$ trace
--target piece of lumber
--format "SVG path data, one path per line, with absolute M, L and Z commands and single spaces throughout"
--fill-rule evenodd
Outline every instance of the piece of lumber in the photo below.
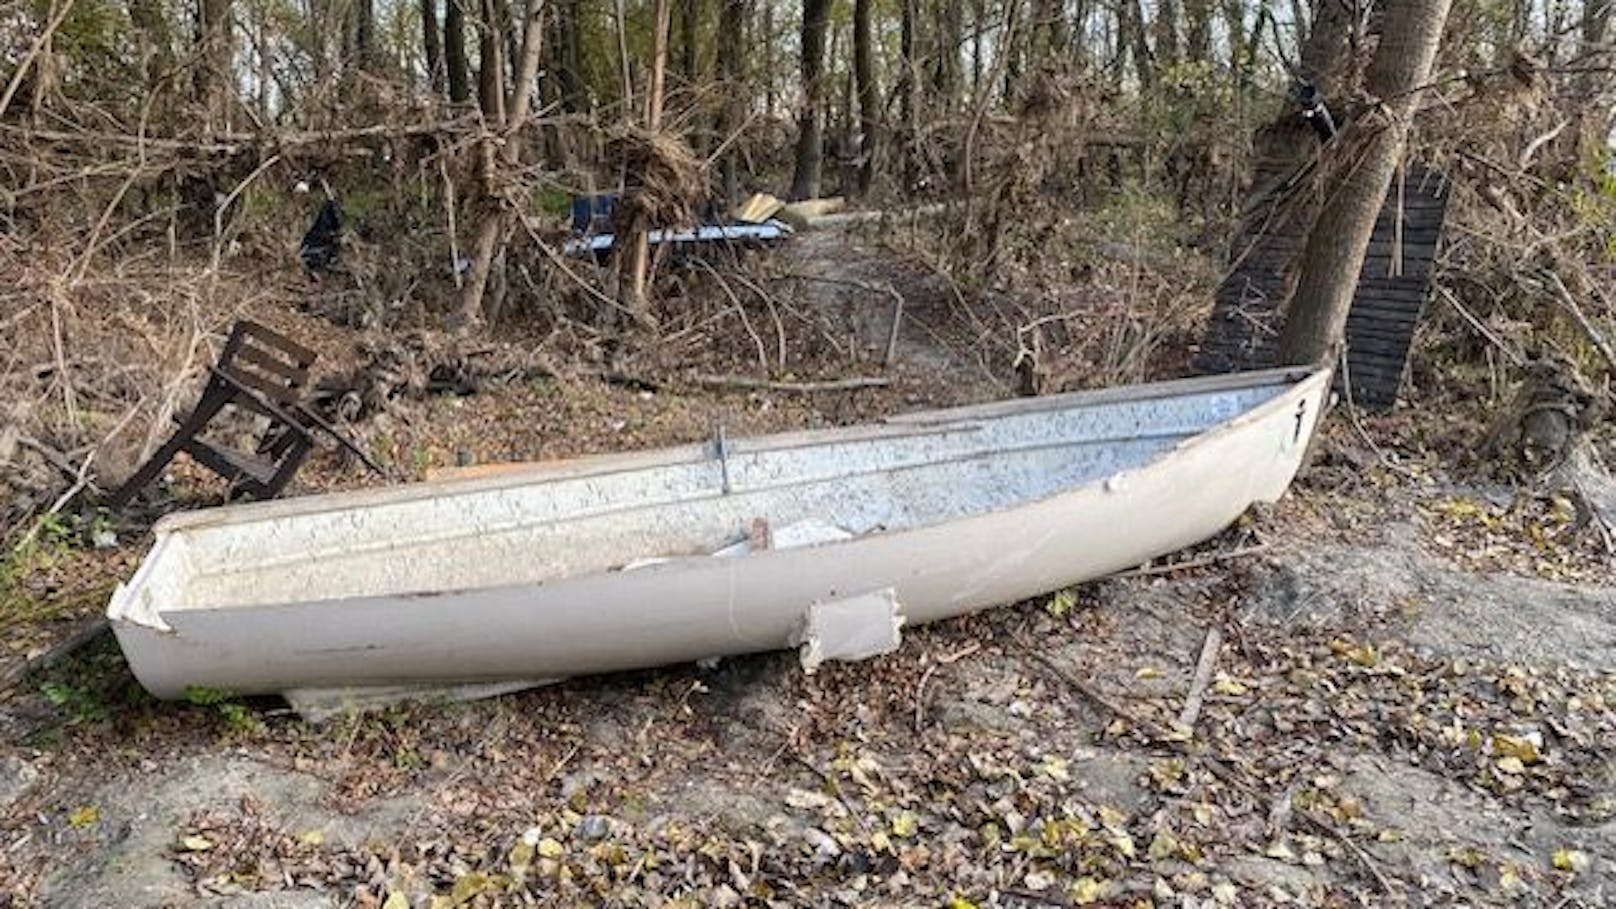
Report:
M 1200 654 L 1185 704 L 1178 717 L 1178 725 L 1185 730 L 1192 731 L 1203 706 L 1205 695 L 1215 668 L 1222 641 L 1221 633 L 1215 627 L 1208 630 Z

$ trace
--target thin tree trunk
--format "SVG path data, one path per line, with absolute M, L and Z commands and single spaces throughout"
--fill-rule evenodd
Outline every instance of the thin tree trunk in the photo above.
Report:
M 799 127 L 791 194 L 794 199 L 814 198 L 819 194 L 821 185 L 822 156 L 821 122 L 824 110 L 824 63 L 825 43 L 831 0 L 803 0 L 803 16 L 801 32 L 801 66 L 803 99 L 798 121 Z
M 762 35 L 761 42 L 763 46 L 762 69 L 765 97 L 765 110 L 768 117 L 774 119 L 777 109 L 777 95 L 774 36 L 774 0 L 762 0 Z
M 649 253 L 648 234 L 650 227 L 642 214 L 636 216 L 625 236 L 616 237 L 613 245 L 622 244 L 618 248 L 627 251 L 628 255 L 619 254 L 619 286 L 623 304 L 641 325 L 652 325 L 647 288 L 649 269 Z M 647 95 L 645 118 L 646 127 L 652 134 L 661 131 L 662 123 L 668 48 L 669 18 L 668 0 L 656 0 L 651 69 Z
M 1174 0 L 1156 0 L 1156 16 L 1153 24 L 1155 60 L 1164 68 L 1173 66 L 1179 60 L 1178 39 L 1178 13 Z
M 868 193 L 873 179 L 881 130 L 881 97 L 874 70 L 874 55 L 871 28 L 871 10 L 874 0 L 855 0 L 853 31 L 854 55 L 854 74 L 857 84 L 861 137 L 860 164 L 858 180 L 858 191 L 861 196 Z
M 557 10 L 555 16 L 557 39 L 553 53 L 556 58 L 555 66 L 560 89 L 562 109 L 570 114 L 582 111 L 585 88 L 581 71 L 582 43 L 582 0 L 567 0 L 564 6 Z
M 1283 363 L 1333 363 L 1341 350 L 1348 315 L 1373 229 L 1403 152 L 1409 124 L 1420 97 L 1419 87 L 1428 84 L 1451 0 L 1402 0 L 1388 8 L 1382 37 L 1369 72 L 1367 88 L 1372 97 L 1382 99 L 1378 112 L 1358 120 L 1331 148 L 1327 173 L 1333 176 L 1323 208 L 1309 233 L 1301 260 L 1297 286 L 1287 311 L 1279 343 Z
M 513 169 L 520 164 L 524 143 L 515 140 L 515 133 L 521 128 L 530 110 L 533 85 L 536 78 L 542 45 L 542 0 L 527 0 L 528 6 L 523 32 L 518 73 L 509 102 L 502 98 L 493 103 L 490 125 L 499 133 L 501 142 L 485 141 L 483 145 L 484 164 L 482 196 L 484 215 L 472 247 L 472 266 L 459 300 L 457 319 L 460 328 L 472 330 L 484 323 L 484 298 L 500 239 L 505 233 L 508 214 L 501 199 L 493 193 L 493 183 L 497 156 L 501 157 L 507 167 Z M 499 43 L 496 37 L 494 54 L 497 59 Z
M 684 0 L 680 5 L 681 13 L 680 24 L 681 40 L 680 73 L 687 90 L 695 84 L 698 76 L 699 42 L 698 26 L 702 5 L 701 0 Z
M 466 44 L 464 4 L 472 0 L 445 0 L 446 4 L 444 39 L 444 56 L 449 96 L 452 103 L 467 103 L 470 99 L 470 70 Z
M 359 71 L 374 72 L 376 64 L 375 18 L 373 0 L 354 0 L 355 20 L 354 27 L 357 63 Z
M 504 0 L 481 0 L 481 31 L 479 70 L 479 103 L 485 118 L 497 127 L 504 123 L 504 78 L 503 15 L 501 10 Z
M 231 64 L 234 49 L 231 0 L 199 0 L 199 22 L 198 35 L 200 66 L 197 71 L 196 84 L 197 95 L 206 109 L 208 125 L 220 128 L 229 127 L 224 117 L 230 88 Z
M 1186 34 L 1186 44 L 1185 48 L 1187 59 L 1197 63 L 1206 63 L 1211 57 L 1211 0 L 1185 0 Z
M 131 0 L 129 8 L 131 23 L 135 29 L 144 78 L 148 92 L 154 92 L 175 66 L 172 34 L 160 0 Z
M 1223 0 L 1222 7 L 1225 25 L 1227 32 L 1229 69 L 1236 75 L 1237 87 L 1242 88 L 1249 84 L 1252 74 L 1249 68 L 1244 65 L 1245 50 L 1248 32 L 1245 17 L 1245 10 L 1243 0 Z
M 1130 51 L 1134 69 L 1142 91 L 1148 92 L 1154 84 L 1155 66 L 1140 0 L 1121 0 L 1118 25 L 1122 37 Z
M 1352 82 L 1352 36 L 1354 24 L 1347 4 L 1336 2 L 1319 3 L 1317 12 L 1300 51 L 1300 76 L 1314 83 L 1327 102 L 1341 98 Z
M 444 75 L 442 67 L 442 31 L 436 8 L 438 0 L 420 0 L 420 13 L 422 22 L 423 48 L 429 84 L 434 97 L 441 96 L 444 89 Z
M 719 109 L 717 141 L 732 146 L 732 134 L 740 128 L 744 114 L 745 88 L 741 70 L 744 26 L 747 0 L 721 0 L 717 38 L 717 61 L 724 99 Z M 739 199 L 738 153 L 731 147 L 725 147 L 720 164 L 723 199 L 727 205 L 734 205 Z

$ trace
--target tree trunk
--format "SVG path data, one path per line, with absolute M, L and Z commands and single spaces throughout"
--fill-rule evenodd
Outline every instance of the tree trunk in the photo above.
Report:
M 801 32 L 801 70 L 803 98 L 798 120 L 799 127 L 791 194 L 795 200 L 817 197 L 821 188 L 822 151 L 821 126 L 824 107 L 824 52 L 831 0 L 803 0 L 803 16 Z
M 1370 69 L 1366 90 L 1381 101 L 1379 112 L 1363 117 L 1329 147 L 1327 198 L 1309 234 L 1302 256 L 1297 285 L 1288 308 L 1279 344 L 1282 363 L 1333 363 L 1342 348 L 1347 318 L 1372 232 L 1402 155 L 1409 124 L 1421 93 L 1416 89 L 1428 83 L 1451 0 L 1402 0 L 1388 8 L 1382 37 Z
M 231 0 L 199 0 L 198 13 L 198 55 L 200 62 L 196 79 L 196 92 L 206 111 L 208 125 L 223 128 L 227 126 L 224 119 L 231 79 L 231 64 L 234 46 L 231 18 Z
M 449 96 L 452 103 L 467 103 L 470 99 L 470 69 L 466 46 L 464 4 L 473 0 L 445 0 L 446 4 L 444 39 L 444 56 Z
M 155 93 L 161 82 L 169 76 L 174 66 L 174 55 L 172 35 L 160 0 L 131 0 L 129 10 L 130 19 L 136 33 L 145 87 L 149 93 Z
M 874 55 L 871 28 L 871 10 L 874 0 L 855 0 L 853 31 L 854 57 L 854 74 L 857 84 L 861 139 L 860 161 L 858 189 L 860 195 L 868 194 L 873 179 L 880 135 L 881 97 L 874 70 Z
M 761 40 L 763 51 L 761 63 L 765 97 L 765 110 L 768 117 L 774 119 L 777 108 L 777 96 L 774 36 L 774 0 L 762 0 L 762 33 Z
M 354 27 L 357 68 L 365 72 L 373 72 L 376 66 L 375 18 L 373 0 L 354 0 Z
M 1224 20 L 1228 35 L 1229 69 L 1235 74 L 1237 87 L 1243 88 L 1249 84 L 1252 75 L 1244 60 L 1248 33 L 1243 0 L 1223 0 L 1222 7 Z
M 562 110 L 569 113 L 577 113 L 584 109 L 584 95 L 586 89 L 581 71 L 582 47 L 582 0 L 566 0 L 565 4 L 555 12 L 557 39 L 552 53 L 555 60 L 554 67 L 561 97 Z
M 619 292 L 624 306 L 641 326 L 654 326 L 648 298 L 649 256 L 648 234 L 650 227 L 644 214 L 636 214 L 630 228 L 614 239 L 619 271 Z M 656 0 L 651 69 L 647 93 L 645 120 L 646 127 L 653 134 L 661 131 L 668 50 L 669 16 L 668 0 Z
M 962 46 L 963 14 L 962 0 L 940 0 L 939 18 L 934 51 L 935 59 L 933 82 L 935 93 L 942 102 L 942 111 L 952 111 L 959 100 L 961 83 L 960 51 Z
M 507 224 L 506 203 L 493 192 L 496 158 L 500 156 L 507 167 L 514 169 L 520 165 L 523 143 L 515 139 L 529 112 L 533 86 L 537 73 L 541 47 L 543 1 L 528 0 L 520 53 L 519 70 L 508 103 L 502 98 L 492 104 L 491 127 L 501 134 L 502 142 L 484 141 L 483 146 L 483 183 L 481 195 L 484 215 L 472 248 L 472 267 L 460 297 L 457 316 L 459 327 L 469 331 L 484 323 L 484 296 L 495 260 L 503 254 L 498 248 Z M 498 67 L 498 50 L 493 61 L 485 61 Z M 500 46 L 496 35 L 494 42 L 496 49 Z M 491 5 L 485 2 L 485 11 Z
M 1308 31 L 1300 53 L 1300 76 L 1313 82 L 1327 102 L 1338 102 L 1352 83 L 1352 37 L 1354 24 L 1347 4 L 1339 2 L 1321 2 L 1318 6 L 1312 25 Z
M 420 13 L 422 21 L 423 48 L 429 84 L 434 97 L 440 97 L 444 89 L 444 75 L 442 65 L 442 32 L 436 9 L 436 0 L 420 0 Z M 455 0 L 447 0 L 452 5 Z
M 741 127 L 745 108 L 745 86 L 742 72 L 743 50 L 743 34 L 747 0 L 721 0 L 717 38 L 717 62 L 723 95 L 718 118 L 717 141 L 732 146 L 734 142 L 732 134 Z M 740 194 L 737 152 L 730 147 L 723 152 L 720 165 L 723 199 L 727 205 L 736 204 Z
M 501 8 L 506 0 L 481 0 L 481 31 L 479 70 L 479 104 L 486 120 L 496 125 L 503 124 L 504 90 L 504 78 L 503 14 Z
M 1130 51 L 1134 69 L 1142 91 L 1149 91 L 1154 84 L 1155 66 L 1146 28 L 1142 6 L 1140 0 L 1123 0 L 1119 6 L 1118 25 L 1120 36 Z
M 1211 0 L 1185 0 L 1186 32 L 1186 55 L 1189 60 L 1198 63 L 1205 63 L 1210 59 L 1211 49 Z
M 698 73 L 699 47 L 699 34 L 698 27 L 702 5 L 701 0 L 684 0 L 680 5 L 681 12 L 680 27 L 681 37 L 680 72 L 687 91 L 696 84 Z
M 1179 58 L 1178 47 L 1178 13 L 1174 0 L 1157 0 L 1155 21 L 1153 21 L 1155 61 L 1164 68 L 1173 66 Z

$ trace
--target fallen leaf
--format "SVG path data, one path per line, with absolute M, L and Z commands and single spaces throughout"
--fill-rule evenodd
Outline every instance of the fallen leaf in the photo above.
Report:
M 918 828 L 918 820 L 915 814 L 909 811 L 904 811 L 892 819 L 890 826 L 892 834 L 901 838 L 906 838 L 914 836 Z
M 565 847 L 559 842 L 553 838 L 545 837 L 538 842 L 536 847 L 539 855 L 544 858 L 553 859 L 558 858 L 565 854 Z
M 1538 763 L 1541 759 L 1537 745 L 1528 738 L 1505 735 L 1500 734 L 1493 737 L 1493 751 L 1495 756 L 1504 757 L 1514 757 L 1524 764 L 1528 765 Z
M 400 891 L 390 891 L 382 905 L 382 909 L 410 909 L 408 897 Z
M 184 837 L 180 841 L 180 845 L 183 850 L 193 852 L 207 851 L 213 849 L 215 844 L 210 840 L 205 837 L 198 835 L 189 835 Z
M 305 832 L 298 836 L 298 840 L 301 844 L 311 846 L 319 846 L 323 844 L 325 840 L 323 831 L 316 829 Z
M 1070 896 L 1073 902 L 1078 905 L 1086 905 L 1094 903 L 1103 897 L 1106 888 L 1104 883 L 1091 877 L 1084 877 L 1077 880 L 1073 885 L 1070 892 Z
M 1557 870 L 1576 873 L 1580 873 L 1587 870 L 1591 863 L 1590 857 L 1584 851 L 1567 848 L 1562 848 L 1554 851 L 1552 858 L 1552 866 Z
M 95 824 L 99 819 L 99 809 L 91 804 L 74 809 L 67 817 L 68 823 L 75 828 L 83 828 Z

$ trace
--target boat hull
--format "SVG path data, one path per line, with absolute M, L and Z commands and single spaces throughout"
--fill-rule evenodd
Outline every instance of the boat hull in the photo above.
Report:
M 569 677 L 786 648 L 803 644 L 805 616 L 812 606 L 890 591 L 906 624 L 930 622 L 1024 599 L 1122 570 L 1203 540 L 1222 530 L 1255 502 L 1273 501 L 1284 493 L 1300 465 L 1328 391 L 1327 372 L 1293 376 L 1280 395 L 1184 441 L 1142 464 L 1029 502 L 933 524 L 799 547 L 764 549 L 734 558 L 682 556 L 642 567 L 523 584 L 218 608 L 159 609 L 156 618 L 133 607 L 143 574 L 115 594 L 108 615 L 136 678 L 158 698 L 179 698 L 193 685 L 241 694 L 320 692 L 406 692 L 455 686 L 510 687 Z M 992 407 L 937 413 L 931 418 L 978 419 Z M 151 563 L 174 541 L 160 528 Z

